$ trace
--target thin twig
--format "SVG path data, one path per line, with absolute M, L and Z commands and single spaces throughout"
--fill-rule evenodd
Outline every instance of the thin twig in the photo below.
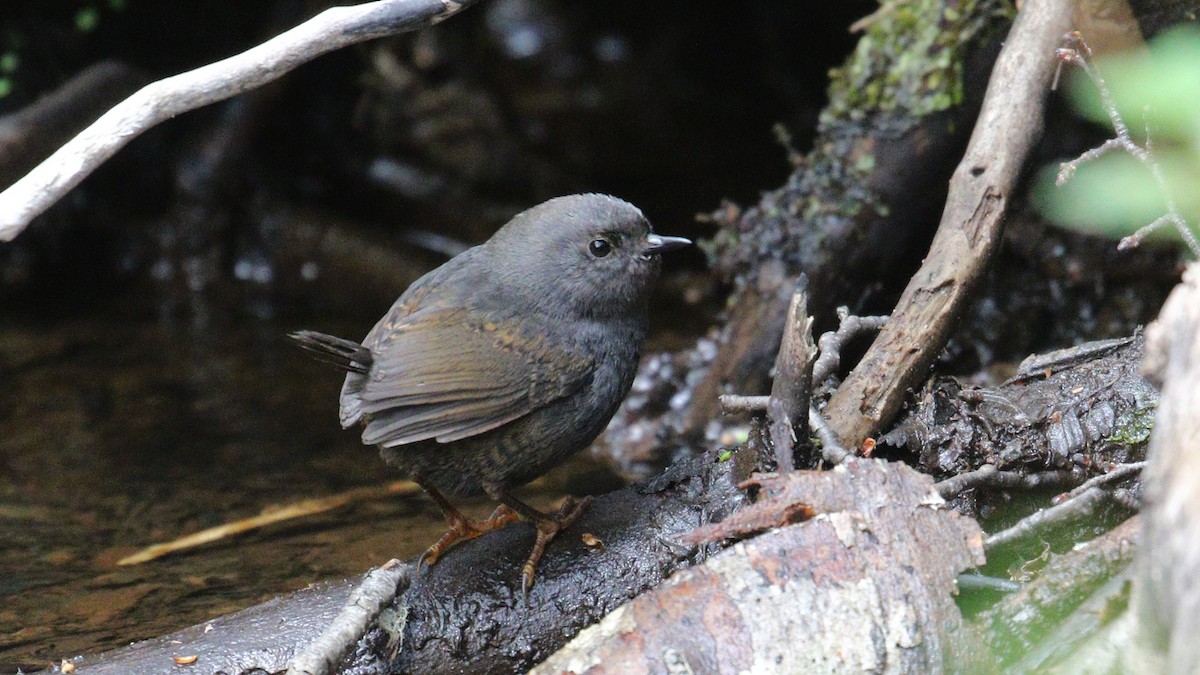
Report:
M 1099 146 L 1089 149 L 1073 160 L 1061 163 L 1056 179 L 1056 185 L 1060 187 L 1070 180 L 1075 174 L 1081 165 L 1099 158 L 1113 151 L 1127 150 L 1120 137 L 1107 140 Z
M 1134 474 L 1141 472 L 1147 466 L 1147 462 L 1142 461 L 1117 465 L 1106 473 L 1093 477 L 1064 495 L 1055 498 L 1054 503 L 1060 503 L 1069 499 L 1074 498 L 1085 491 L 1094 487 L 1102 486 L 1112 482 L 1119 481 L 1130 477 Z
M 810 405 L 809 412 L 809 425 L 815 432 L 822 445 L 822 458 L 831 465 L 839 465 L 854 454 L 842 446 L 836 434 L 822 414 Z
M 1093 487 L 1064 502 L 1036 512 L 1022 519 L 1012 526 L 986 538 L 983 543 L 985 551 L 990 553 L 994 549 L 1011 543 L 1020 539 L 1032 536 L 1050 527 L 1072 520 L 1085 517 L 1091 514 L 1110 497 L 1110 493 L 1099 487 Z
M 943 499 L 948 499 L 970 489 L 981 487 L 987 487 L 1013 489 L 1033 489 L 1049 486 L 1059 486 L 1077 484 L 1080 479 L 1074 472 L 1063 470 L 1048 471 L 1033 473 L 1026 473 L 1014 471 L 1000 471 L 994 465 L 986 464 L 975 470 L 954 476 L 936 483 L 934 487 Z
M 1000 472 L 993 464 L 986 464 L 976 469 L 935 483 L 934 488 L 943 499 L 948 499 L 966 490 L 987 484 L 990 479 Z
M 1088 77 L 1096 88 L 1103 107 L 1108 115 L 1116 136 L 1097 147 L 1084 152 L 1075 159 L 1061 164 L 1056 182 L 1060 187 L 1073 176 L 1081 165 L 1094 160 L 1114 150 L 1121 150 L 1138 160 L 1149 170 L 1165 203 L 1167 213 L 1123 239 L 1118 244 L 1119 251 L 1136 247 L 1150 234 L 1166 225 L 1173 226 L 1195 256 L 1200 257 L 1200 242 L 1186 220 L 1180 213 L 1161 166 L 1154 155 L 1149 126 L 1145 130 L 1145 145 L 1141 146 L 1132 138 L 1129 128 L 1119 111 L 1105 80 L 1094 66 L 1092 51 L 1079 32 L 1073 31 L 1064 35 L 1064 44 L 1055 52 L 1060 61 L 1079 67 Z
M 813 366 L 813 385 L 818 386 L 835 373 L 840 365 L 840 355 L 848 341 L 864 333 L 878 331 L 888 322 L 888 316 L 858 316 L 850 315 L 845 307 L 839 307 L 838 312 L 840 321 L 837 330 L 823 333 L 818 342 L 820 354 Z
M 298 66 L 328 52 L 363 41 L 414 30 L 442 21 L 472 4 L 477 0 L 379 0 L 359 5 L 329 8 L 306 22 L 240 54 L 148 85 L 118 104 L 0 195 L 0 242 L 14 239 L 35 217 L 47 209 L 127 143 L 151 127 L 180 114 L 225 99 L 271 82 Z
M 748 395 L 724 394 L 719 396 L 719 402 L 722 409 L 726 414 L 747 412 L 756 413 L 766 412 L 771 396 L 763 395 Z
M 879 330 L 888 320 L 888 316 L 858 316 L 850 315 L 845 307 L 839 307 L 838 312 L 840 321 L 838 330 L 825 332 L 818 341 L 819 355 L 813 363 L 812 381 L 814 386 L 821 384 L 837 370 L 840 364 L 840 352 L 848 341 L 864 333 Z M 770 396 L 724 394 L 719 396 L 720 406 L 725 413 L 764 412 L 768 408 Z
M 1015 592 L 1021 589 L 1021 584 L 1008 579 L 987 576 L 977 573 L 962 573 L 955 578 L 959 590 L 976 589 L 981 589 L 1007 593 Z

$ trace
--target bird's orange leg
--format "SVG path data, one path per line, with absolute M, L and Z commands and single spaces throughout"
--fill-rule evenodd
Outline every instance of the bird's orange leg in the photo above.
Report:
M 460 541 L 471 539 L 518 520 L 518 514 L 504 504 L 497 507 L 490 516 L 482 520 L 475 520 L 467 518 L 451 505 L 440 492 L 429 483 L 418 478 L 413 479 L 425 490 L 438 506 L 450 527 L 448 531 L 425 551 L 420 560 L 420 564 L 432 566 L 447 550 Z

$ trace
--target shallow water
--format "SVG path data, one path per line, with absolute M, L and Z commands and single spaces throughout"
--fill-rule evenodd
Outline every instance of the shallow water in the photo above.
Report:
M 378 496 L 332 511 L 284 523 L 135 566 L 116 566 L 116 561 L 144 547 L 304 499 L 386 484 L 399 478 L 351 433 L 339 429 L 336 412 L 340 375 L 307 357 L 283 336 L 310 321 L 272 320 L 215 312 L 208 321 L 170 320 L 137 310 L 138 302 L 115 301 L 54 320 L 6 316 L 0 323 L 0 587 L 0 673 L 39 668 L 63 658 L 173 631 L 321 580 L 356 575 L 393 557 L 411 558 L 440 535 L 443 525 L 435 507 L 423 497 Z M 569 490 L 588 491 L 589 484 L 562 484 L 563 477 L 580 475 L 577 466 L 560 469 L 544 488 L 525 493 L 535 505 L 546 506 Z M 366 331 L 370 324 L 357 320 L 320 327 L 352 336 Z M 472 514 L 485 515 L 491 505 L 480 500 L 466 505 Z

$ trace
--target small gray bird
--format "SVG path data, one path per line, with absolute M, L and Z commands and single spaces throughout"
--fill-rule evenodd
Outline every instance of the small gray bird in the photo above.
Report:
M 469 249 L 413 283 L 360 343 L 309 331 L 290 334 L 302 345 L 348 372 L 340 397 L 342 427 L 363 424 L 362 443 L 380 447 L 382 457 L 424 488 L 443 511 L 451 529 L 421 557 L 429 565 L 454 544 L 523 517 L 535 524 L 538 536 L 521 575 L 527 592 L 547 543 L 577 518 L 588 501 L 568 499 L 555 515 L 542 513 L 512 496 L 511 492 L 587 446 L 604 429 L 632 385 L 646 331 L 647 300 L 659 273 L 661 253 L 691 244 L 687 239 L 654 234 L 639 208 L 608 195 L 585 194 L 552 199 L 518 214 L 483 244 Z M 464 518 L 441 494 L 460 496 L 486 494 L 501 505 L 481 522 Z

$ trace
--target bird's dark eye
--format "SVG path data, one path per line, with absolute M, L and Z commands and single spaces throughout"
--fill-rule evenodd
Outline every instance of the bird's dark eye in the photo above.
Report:
M 607 240 L 598 238 L 591 241 L 588 248 L 590 253 L 595 257 L 599 258 L 607 256 L 612 250 L 612 245 Z

